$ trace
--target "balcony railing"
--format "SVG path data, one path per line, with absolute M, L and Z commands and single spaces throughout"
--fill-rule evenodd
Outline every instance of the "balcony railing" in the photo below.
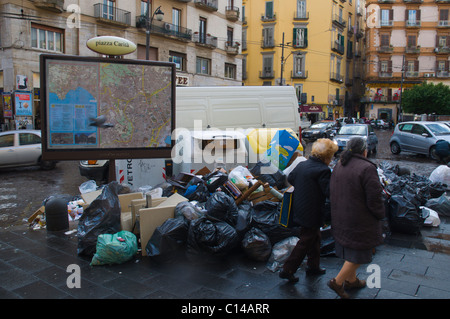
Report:
M 236 41 L 226 41 L 225 45 L 225 49 L 228 54 L 239 54 L 239 51 L 240 43 Z
M 333 22 L 339 25 L 339 26 L 344 27 L 346 26 L 346 22 L 343 18 L 338 15 L 334 15 L 333 18 Z
M 305 20 L 309 19 L 309 12 L 294 12 L 294 20 Z
M 192 39 L 196 44 L 211 48 L 216 48 L 217 46 L 217 37 L 213 36 L 209 34 L 203 34 L 196 32 L 193 35 Z
M 394 73 L 385 71 L 381 71 L 378 73 L 379 77 L 385 78 L 389 78 L 393 76 L 393 74 Z
M 341 83 L 343 82 L 343 76 L 339 73 L 331 72 L 330 76 L 330 80 L 335 81 Z
M 407 78 L 418 77 L 419 77 L 419 72 L 417 71 L 407 71 L 405 75 L 406 75 Z
M 169 36 L 184 40 L 192 40 L 192 30 L 187 28 L 182 27 L 177 25 L 165 22 L 157 21 L 153 21 L 150 27 L 151 33 L 157 33 L 162 35 Z M 136 17 L 136 28 L 146 28 L 146 21 L 147 19 L 145 15 L 141 15 Z
M 227 6 L 225 10 L 226 12 L 226 18 L 231 21 L 235 21 L 239 20 L 239 16 L 240 12 L 238 7 L 231 6 Z
M 378 48 L 378 52 L 381 53 L 392 53 L 394 49 L 392 46 L 381 46 Z
M 393 20 L 380 20 L 380 26 L 383 27 L 392 27 L 393 25 Z
M 411 54 L 416 54 L 420 53 L 420 46 L 408 46 L 405 48 L 405 52 Z
M 271 48 L 275 47 L 275 44 L 273 40 L 269 40 L 263 39 L 261 42 L 261 48 Z
M 213 11 L 217 11 L 218 9 L 218 1 L 216 0 L 194 0 L 195 6 L 204 10 L 212 12 Z
M 274 72 L 273 70 L 267 70 L 263 71 L 259 71 L 259 78 L 264 79 L 271 79 L 275 77 Z
M 440 46 L 435 48 L 435 53 L 440 54 L 449 54 L 450 52 L 450 47 L 449 47 Z
M 436 77 L 443 78 L 445 78 L 450 77 L 450 73 L 449 71 L 437 70 L 436 73 Z
M 308 78 L 308 71 L 296 71 L 298 72 L 291 71 L 291 78 L 294 79 L 304 79 Z
M 261 21 L 266 22 L 275 21 L 276 19 L 276 13 L 271 14 L 273 15 L 267 15 L 267 16 L 263 14 L 261 16 Z
M 406 27 L 420 27 L 421 25 L 421 21 L 419 20 L 407 20 L 406 23 Z
M 450 24 L 448 20 L 442 20 L 438 21 L 438 27 L 442 28 L 446 28 L 450 27 Z
M 94 17 L 98 20 L 103 22 L 114 23 L 112 24 L 131 26 L 131 12 L 123 10 L 110 5 L 105 5 L 102 3 L 94 4 Z
M 344 54 L 345 49 L 344 45 L 341 44 L 336 41 L 332 43 L 332 48 L 331 48 L 332 50 L 341 54 Z

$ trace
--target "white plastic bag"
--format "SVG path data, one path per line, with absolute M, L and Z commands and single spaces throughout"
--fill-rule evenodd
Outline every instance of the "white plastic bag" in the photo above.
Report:
M 450 168 L 446 165 L 440 165 L 431 173 L 429 178 L 433 183 L 438 182 L 443 183 L 441 184 L 446 184 L 448 189 L 450 186 Z
M 242 166 L 238 166 L 232 170 L 228 175 L 228 179 L 241 190 L 246 189 L 249 185 L 249 180 L 253 180 L 254 178 L 250 171 L 246 168 Z
M 426 226 L 438 227 L 440 223 L 440 219 L 438 213 L 435 211 L 429 208 L 424 206 L 420 206 L 420 209 L 425 210 L 428 214 L 428 216 L 425 220 L 424 223 L 425 227 Z M 427 214 L 423 214 L 423 215 L 427 215 Z
M 79 190 L 81 194 L 83 194 L 95 191 L 97 190 L 97 186 L 95 180 L 90 180 L 88 181 L 83 183 L 79 186 Z
M 284 263 L 290 255 L 292 251 L 295 247 L 299 239 L 298 237 L 292 236 L 277 243 L 273 246 L 271 255 L 268 261 L 266 266 L 270 271 L 275 272 L 282 267 Z

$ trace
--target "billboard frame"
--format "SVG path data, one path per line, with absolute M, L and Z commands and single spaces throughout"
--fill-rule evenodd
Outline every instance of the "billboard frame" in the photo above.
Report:
M 167 67 L 171 72 L 171 133 L 175 128 L 175 105 L 176 83 L 176 67 L 175 63 L 158 61 L 142 60 L 115 58 L 90 57 L 66 55 L 46 54 L 40 54 L 40 61 L 41 104 L 40 102 L 42 132 L 42 158 L 45 160 L 54 160 L 58 161 L 62 160 L 111 159 L 109 160 L 120 159 L 147 158 L 170 158 L 172 149 L 174 142 L 171 138 L 171 145 L 166 147 L 145 147 L 123 148 L 79 148 L 49 149 L 49 124 L 47 119 L 49 107 L 48 103 L 47 80 L 47 61 L 55 60 L 62 61 L 69 61 L 99 63 L 116 63 L 121 64 L 144 65 L 162 67 Z

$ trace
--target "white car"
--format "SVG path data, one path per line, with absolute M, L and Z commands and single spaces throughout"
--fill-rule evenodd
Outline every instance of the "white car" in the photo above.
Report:
M 16 130 L 14 131 L 10 131 L 0 132 L 0 168 L 7 168 L 39 165 L 43 170 L 53 169 L 56 165 L 55 161 L 42 161 L 41 136 L 41 130 Z

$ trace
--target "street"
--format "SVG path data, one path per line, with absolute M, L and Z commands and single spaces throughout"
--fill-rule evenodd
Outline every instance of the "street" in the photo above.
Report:
M 63 161 L 58 163 L 55 169 L 48 171 L 39 170 L 39 167 L 34 167 L 0 170 L 0 228 L 5 229 L 14 225 L 20 225 L 26 223 L 28 218 L 40 207 L 45 199 L 50 196 L 68 194 L 74 196 L 80 195 L 78 187 L 88 180 L 80 175 L 78 167 L 78 161 Z M 371 155 L 369 158 L 377 164 L 386 160 L 399 165 L 410 169 L 411 173 L 415 173 L 421 175 L 429 176 L 434 169 L 440 165 L 431 159 L 424 156 L 405 153 L 397 155 L 393 155 L 390 151 L 388 143 L 393 130 L 375 130 L 379 141 L 377 155 Z M 309 156 L 312 143 L 308 143 L 304 153 Z

